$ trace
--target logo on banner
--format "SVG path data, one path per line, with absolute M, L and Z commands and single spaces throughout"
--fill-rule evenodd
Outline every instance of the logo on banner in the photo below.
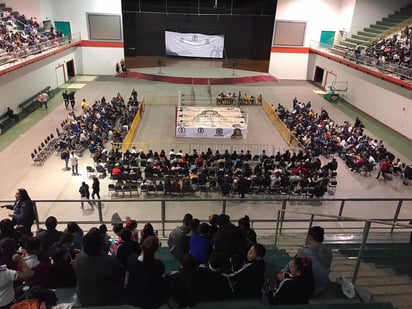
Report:
M 179 127 L 178 129 L 178 133 L 181 134 L 185 134 L 186 132 L 186 128 L 182 127 Z
M 198 128 L 197 131 L 197 133 L 202 134 L 204 133 L 204 128 Z
M 218 128 L 217 127 L 215 136 L 223 136 L 223 129 L 222 128 Z

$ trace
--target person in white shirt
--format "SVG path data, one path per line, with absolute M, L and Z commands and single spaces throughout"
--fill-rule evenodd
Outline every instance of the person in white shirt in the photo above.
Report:
M 47 111 L 48 108 L 47 103 L 48 105 L 49 95 L 45 92 L 44 92 L 41 94 L 42 98 L 42 103 Z
M 78 163 L 79 157 L 76 155 L 75 154 L 73 150 L 70 155 L 70 161 L 72 168 L 72 175 L 74 176 L 79 175 L 78 170 Z
M 29 279 L 33 276 L 33 272 L 28 265 L 24 261 L 22 256 L 18 254 L 13 254 L 12 260 L 18 264 L 17 269 L 20 269 L 20 271 L 16 271 L 12 269 L 8 269 L 6 265 L 3 263 L 1 255 L 2 251 L 0 248 L 0 308 L 9 308 L 15 302 L 14 291 L 14 281 L 25 281 Z

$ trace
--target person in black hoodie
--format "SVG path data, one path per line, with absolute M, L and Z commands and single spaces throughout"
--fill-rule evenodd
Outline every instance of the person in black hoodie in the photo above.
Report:
M 264 257 L 266 253 L 265 247 L 261 244 L 256 243 L 251 246 L 247 254 L 247 260 L 240 269 L 228 275 L 227 275 L 233 287 L 235 297 L 262 297 L 262 287 L 264 282 L 265 264 Z
M 214 251 L 223 253 L 227 258 L 231 258 L 234 255 L 240 255 L 243 259 L 246 255 L 247 249 L 246 241 L 245 237 L 239 227 L 233 225 L 230 221 L 230 217 L 225 214 L 220 214 L 217 222 L 220 229 L 214 236 L 212 240 L 214 247 Z

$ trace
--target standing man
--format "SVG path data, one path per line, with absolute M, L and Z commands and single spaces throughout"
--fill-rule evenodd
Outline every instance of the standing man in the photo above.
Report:
M 48 109 L 47 103 L 48 105 L 49 96 L 47 92 L 44 92 L 41 94 L 42 98 L 42 102 L 46 110 Z
M 61 153 L 61 159 L 65 161 L 65 171 L 70 170 L 69 166 L 68 165 L 70 159 L 70 155 L 68 147 L 67 149 L 64 149 Z
M 96 195 L 98 199 L 98 200 L 100 200 L 100 194 L 99 196 L 100 188 L 100 183 L 98 178 L 95 174 L 93 177 L 92 192 L 92 198 L 94 201 Z M 99 205 L 100 205 L 100 201 L 99 201 Z
M 65 108 L 68 109 L 69 101 L 69 96 L 67 92 L 67 90 L 65 90 L 62 94 L 64 100 Z
M 72 151 L 70 155 L 70 160 L 72 168 L 72 176 L 76 176 L 79 175 L 78 172 L 78 163 L 79 157 L 75 155 L 74 151 Z
M 87 200 L 91 199 L 90 198 L 90 196 L 89 185 L 85 182 L 83 181 L 81 186 L 79 189 L 80 196 L 82 200 Z M 88 202 L 91 207 L 93 211 L 94 209 L 94 208 L 93 204 L 89 201 Z M 84 202 L 82 201 L 81 204 L 81 209 L 84 209 Z
M 134 102 L 136 103 L 137 102 L 137 98 L 138 94 L 136 90 L 135 91 L 134 87 L 131 93 L 131 97 L 132 96 Z
M 72 110 L 74 110 L 75 102 L 75 92 L 73 91 L 68 94 L 70 95 L 68 95 Z

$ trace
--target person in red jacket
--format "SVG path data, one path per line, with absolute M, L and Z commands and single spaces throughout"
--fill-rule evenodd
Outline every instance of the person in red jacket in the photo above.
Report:
M 376 178 L 376 179 L 380 179 L 379 178 L 382 173 L 382 176 L 384 180 L 385 183 L 386 181 L 387 176 L 385 175 L 390 173 L 390 163 L 388 158 L 385 159 L 385 160 L 380 163 L 380 166 L 378 174 Z

